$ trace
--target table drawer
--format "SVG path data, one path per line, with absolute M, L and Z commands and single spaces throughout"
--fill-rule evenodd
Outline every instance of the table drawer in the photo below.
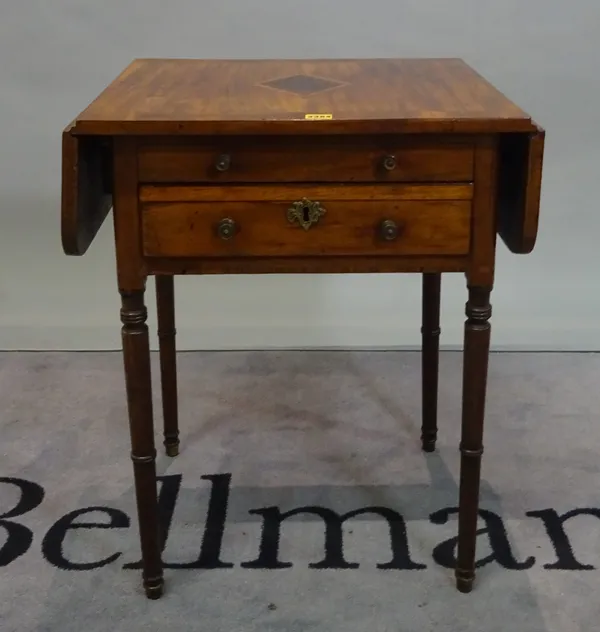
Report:
M 405 137 L 393 137 L 341 138 L 312 139 L 302 138 L 222 139 L 211 141 L 188 139 L 159 141 L 141 144 L 138 154 L 138 172 L 140 183 L 261 182 L 468 182 L 473 180 L 473 144 L 466 140 Z
M 195 187 L 143 187 L 141 194 L 142 230 L 144 255 L 150 257 L 209 257 L 363 255 L 466 255 L 469 251 L 472 189 L 469 185 L 462 186 L 364 187 L 226 187 L 222 189 Z M 217 190 L 223 195 L 219 199 L 214 195 Z

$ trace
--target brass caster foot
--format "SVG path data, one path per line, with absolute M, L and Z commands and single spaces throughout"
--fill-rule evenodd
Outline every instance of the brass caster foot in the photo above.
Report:
M 435 452 L 435 443 L 437 439 L 437 435 L 432 435 L 434 436 L 428 435 L 430 436 L 421 436 L 421 445 L 423 449 L 423 452 Z
M 166 453 L 169 457 L 174 457 L 178 456 L 179 452 L 179 443 L 174 443 L 176 444 L 167 444 L 165 445 Z
M 158 578 L 153 578 L 149 580 L 144 580 L 144 588 L 147 598 L 154 600 L 159 599 L 163 595 L 164 587 L 164 581 L 162 577 Z
M 434 439 L 432 440 L 428 439 L 422 441 L 422 450 L 429 453 L 434 452 L 436 447 L 436 440 Z
M 458 590 L 462 593 L 470 593 L 473 589 L 474 578 L 474 574 L 464 571 L 456 571 L 456 586 Z

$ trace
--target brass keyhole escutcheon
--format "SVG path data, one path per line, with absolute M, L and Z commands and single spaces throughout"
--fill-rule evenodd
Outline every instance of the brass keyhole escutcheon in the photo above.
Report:
M 311 220 L 310 218 L 310 214 L 308 206 L 304 206 L 302 210 L 303 218 L 303 223 L 305 224 L 309 224 Z
M 314 226 L 326 212 L 325 208 L 317 201 L 313 201 L 303 197 L 302 199 L 297 201 L 288 209 L 287 214 L 288 221 L 293 224 L 296 223 L 305 230 L 307 230 Z

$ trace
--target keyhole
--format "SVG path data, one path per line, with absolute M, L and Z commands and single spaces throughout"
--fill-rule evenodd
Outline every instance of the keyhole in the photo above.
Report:
M 308 223 L 310 221 L 310 217 L 309 210 L 308 206 L 304 206 L 303 209 L 303 219 L 304 223 Z

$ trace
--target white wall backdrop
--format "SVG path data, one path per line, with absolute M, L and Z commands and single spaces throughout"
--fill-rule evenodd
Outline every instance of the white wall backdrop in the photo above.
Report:
M 81 259 L 63 256 L 59 237 L 60 132 L 134 57 L 327 57 L 442 56 L 463 57 L 548 129 L 540 234 L 535 253 L 524 257 L 511 256 L 501 244 L 494 297 L 493 342 L 495 349 L 600 350 L 598 315 L 600 304 L 600 214 L 597 196 L 600 173 L 600 38 L 600 4 L 595 0 L 502 0 L 302 0 L 18 0 L 2 0 L 0 11 L 0 349 L 107 349 L 120 347 L 119 299 L 116 288 L 111 224 L 108 220 L 87 255 Z M 291 347 L 413 347 L 419 343 L 420 281 L 416 275 L 346 276 L 191 277 L 177 280 L 179 348 L 188 349 Z M 461 345 L 465 290 L 463 276 L 444 276 L 442 342 L 446 348 Z M 148 292 L 149 307 L 155 294 Z

